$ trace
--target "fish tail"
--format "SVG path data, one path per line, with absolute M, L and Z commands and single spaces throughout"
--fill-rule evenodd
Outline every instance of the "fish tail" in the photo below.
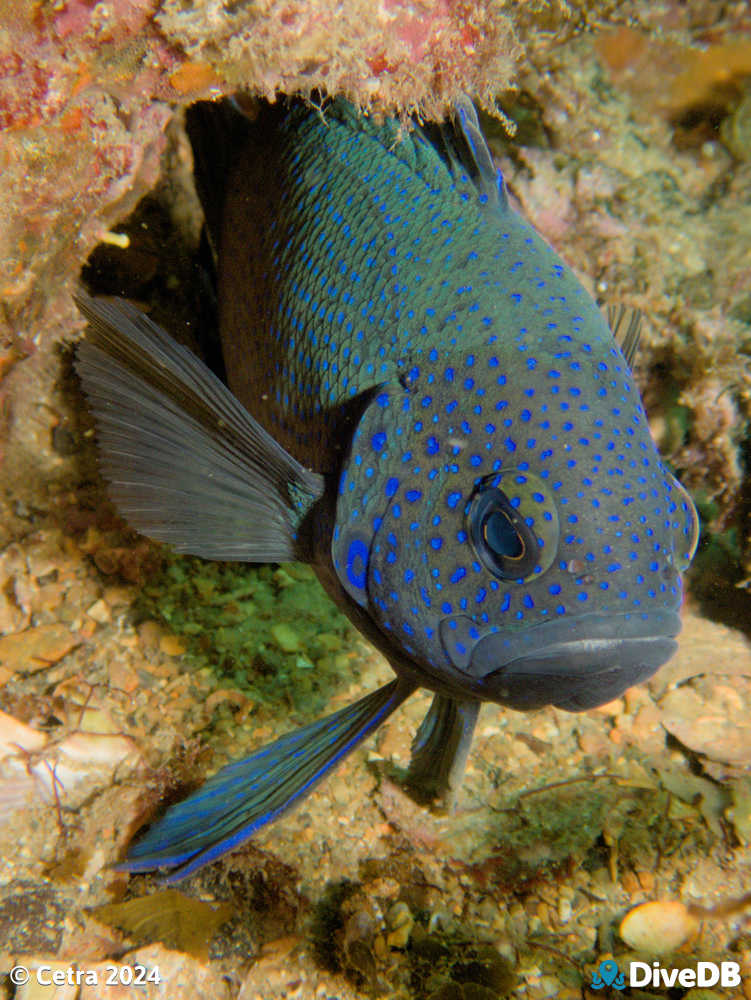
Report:
M 305 559 L 307 551 L 299 530 L 311 507 L 324 493 L 324 480 L 291 457 L 196 356 L 179 344 L 141 312 L 123 300 L 95 300 L 80 294 L 76 301 L 91 325 L 86 338 L 77 345 L 76 368 L 96 419 L 102 468 L 112 498 L 121 515 L 141 533 L 172 545 L 177 551 L 211 559 L 258 562 Z
M 196 792 L 170 808 L 131 849 L 126 860 L 118 866 L 118 871 L 147 871 L 158 867 L 172 869 L 166 881 L 177 881 L 241 845 L 262 827 L 293 807 L 353 749 L 384 721 L 415 689 L 410 683 L 398 679 L 327 717 L 283 736 L 249 757 L 226 766 L 214 775 Z

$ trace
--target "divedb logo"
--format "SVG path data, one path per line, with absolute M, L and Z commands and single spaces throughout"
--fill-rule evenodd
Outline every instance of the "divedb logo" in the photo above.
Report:
M 719 963 L 704 961 L 697 962 L 695 966 L 680 968 L 675 967 L 669 968 L 662 967 L 659 961 L 647 962 L 633 961 L 628 964 L 627 974 L 622 972 L 614 960 L 606 959 L 601 962 L 598 969 L 593 975 L 590 987 L 596 990 L 607 986 L 622 991 L 626 986 L 637 987 L 651 986 L 669 988 L 677 986 L 685 988 L 721 986 L 725 988 L 738 987 L 741 983 L 740 965 L 736 962 L 726 961 Z

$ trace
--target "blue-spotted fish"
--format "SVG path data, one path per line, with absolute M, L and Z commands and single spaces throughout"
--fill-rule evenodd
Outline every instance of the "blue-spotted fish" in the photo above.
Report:
M 334 99 L 321 110 L 299 103 L 266 107 L 251 121 L 229 106 L 196 105 L 187 118 L 209 233 L 217 257 L 219 325 L 228 386 L 130 304 L 80 299 L 91 330 L 78 348 L 77 368 L 97 422 L 102 468 L 117 508 L 142 533 L 204 558 L 253 562 L 299 559 L 311 562 L 328 593 L 390 661 L 397 678 L 343 710 L 285 736 L 215 774 L 195 793 L 170 808 L 130 850 L 125 870 L 166 869 L 177 879 L 230 851 L 299 801 L 419 686 L 435 694 L 416 736 L 407 779 L 422 794 L 451 796 L 459 784 L 482 700 L 524 710 L 549 705 L 576 711 L 604 703 L 652 674 L 676 650 L 682 577 L 695 549 L 699 522 L 691 499 L 659 458 L 627 360 L 602 313 L 568 266 L 511 206 L 469 100 L 458 101 L 453 126 L 403 131 L 395 121 L 377 121 Z

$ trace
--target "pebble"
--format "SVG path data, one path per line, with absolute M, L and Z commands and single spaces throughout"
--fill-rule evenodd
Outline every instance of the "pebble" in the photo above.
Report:
M 271 635 L 278 647 L 285 652 L 296 652 L 300 650 L 300 638 L 292 626 L 284 622 L 279 622 L 272 626 L 270 630 Z
M 685 905 L 678 901 L 653 901 L 639 905 L 630 911 L 622 920 L 619 931 L 621 937 L 627 945 L 637 951 L 656 955 L 669 953 L 677 949 L 696 933 L 699 925 L 697 919 L 690 913 Z
M 137 630 L 140 648 L 146 654 L 152 654 L 158 650 L 160 641 L 165 632 L 164 628 L 157 622 L 152 620 L 147 620 L 138 625 Z
M 52 974 L 59 974 L 64 981 L 59 985 L 44 985 L 37 981 L 36 970 L 40 966 L 32 967 L 32 975 L 28 982 L 20 986 L 14 994 L 15 1000 L 78 1000 L 79 986 L 74 983 L 65 983 L 71 962 L 49 961 L 43 963 L 45 970 L 44 979 L 50 982 Z
M 118 689 L 130 694 L 137 690 L 139 686 L 139 677 L 135 670 L 128 664 L 119 659 L 113 662 L 109 668 L 109 680 L 110 684 L 113 689 Z
M 62 624 L 48 624 L 27 629 L 23 632 L 0 637 L 0 664 L 23 673 L 32 673 L 44 669 L 57 662 L 79 643 L 79 638 Z
M 637 876 L 632 870 L 625 870 L 621 877 L 621 884 L 625 892 L 630 896 L 631 896 L 640 891 L 641 887 Z
M 650 871 L 646 870 L 641 870 L 636 873 L 641 887 L 645 892 L 651 892 L 654 890 L 655 882 L 654 874 Z
M 342 641 L 341 637 L 333 633 L 321 633 L 316 636 L 316 642 L 327 651 L 332 652 L 340 650 L 342 646 Z
M 110 607 L 104 599 L 99 599 L 87 609 L 86 614 L 99 624 L 106 624 L 110 622 L 112 617 Z
M 406 948 L 414 925 L 414 919 L 407 904 L 402 901 L 398 901 L 389 908 L 387 915 L 387 925 L 389 929 L 386 940 L 388 947 L 401 949 Z
M 183 654 L 187 650 L 187 645 L 184 639 L 174 634 L 167 634 L 162 636 L 159 641 L 159 649 L 163 654 L 171 656 L 178 656 Z
M 230 1000 L 230 987 L 225 976 L 209 964 L 179 951 L 167 949 L 158 943 L 141 948 L 119 959 L 120 964 L 125 965 L 139 963 L 149 970 L 157 968 L 161 980 L 159 984 L 149 982 L 136 987 L 122 985 L 116 982 L 107 986 L 107 967 L 113 965 L 112 961 L 89 966 L 99 974 L 97 986 L 82 984 L 78 1000 L 118 1000 L 135 995 L 144 1000 L 155 1000 L 175 991 L 175 984 L 179 984 L 179 995 L 198 1000 Z
M 47 742 L 47 736 L 8 714 L 0 710 L 0 757 L 8 755 L 16 755 L 19 751 L 32 753 L 41 749 Z
M 104 600 L 112 607 L 121 607 L 130 605 L 135 597 L 135 593 L 133 588 L 122 586 L 107 586 L 104 591 Z
M 557 978 L 547 975 L 542 975 L 538 981 L 535 996 L 542 998 L 560 997 L 561 993 L 561 983 Z
M 662 699 L 661 706 L 663 713 L 662 724 L 668 732 L 692 750 L 716 761 L 738 765 L 748 765 L 751 761 L 751 725 L 747 707 L 751 699 L 751 679 L 736 675 L 725 683 L 716 677 L 709 677 L 702 681 L 696 680 L 693 686 L 685 685 L 671 691 Z
M 92 766 L 114 766 L 122 761 L 130 755 L 137 753 L 137 748 L 133 740 L 126 736 L 109 734 L 88 733 L 78 732 L 71 735 L 57 746 L 58 752 L 73 761 Z

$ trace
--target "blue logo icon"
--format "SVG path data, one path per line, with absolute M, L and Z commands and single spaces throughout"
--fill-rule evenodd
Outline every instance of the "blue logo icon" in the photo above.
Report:
M 591 985 L 592 989 L 599 989 L 605 986 L 612 986 L 618 990 L 622 990 L 625 986 L 625 975 L 619 971 L 617 963 L 611 959 L 601 961 L 597 972 L 593 974 Z

